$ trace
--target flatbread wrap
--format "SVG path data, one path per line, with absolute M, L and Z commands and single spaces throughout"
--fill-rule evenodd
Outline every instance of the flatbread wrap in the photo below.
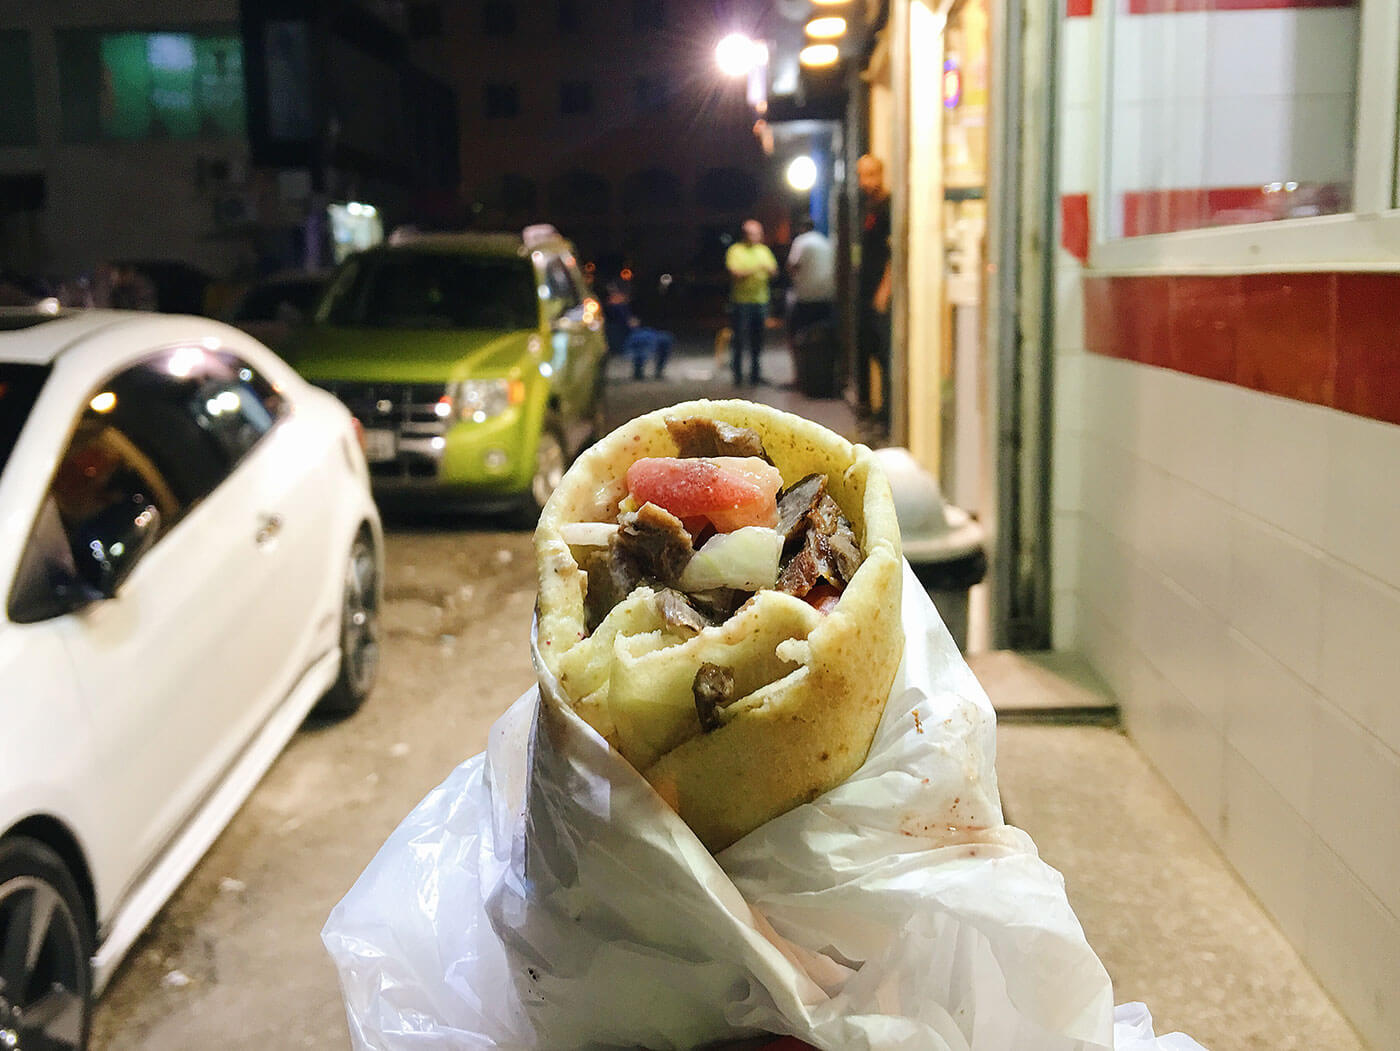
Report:
M 538 582 L 536 653 L 569 704 L 646 778 L 712 852 L 718 852 L 756 827 L 846 780 L 865 759 L 903 652 L 900 538 L 889 486 L 872 451 L 801 417 L 743 400 L 684 402 L 634 419 L 590 447 L 571 467 L 541 513 L 535 536 Z

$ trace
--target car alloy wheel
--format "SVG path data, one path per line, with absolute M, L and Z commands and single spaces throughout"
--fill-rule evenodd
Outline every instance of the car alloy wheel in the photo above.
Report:
M 377 676 L 380 655 L 379 588 L 379 568 L 373 541 L 367 533 L 361 532 L 354 541 L 347 560 L 343 590 L 341 620 L 341 666 L 336 681 L 318 703 L 316 709 L 318 715 L 334 717 L 347 716 L 358 710 L 371 691 Z
M 379 660 L 378 570 L 373 549 L 369 540 L 361 535 L 356 541 L 348 564 L 343 614 L 342 649 L 349 684 L 354 692 L 361 696 L 367 695 L 376 679 Z
M 29 839 L 7 842 L 0 854 L 0 1048 L 4 1051 L 76 1051 L 86 1046 L 90 1007 L 89 947 L 75 891 L 55 854 Z
M 531 485 L 531 495 L 537 509 L 542 509 L 562 479 L 566 468 L 566 455 L 561 441 L 551 429 L 545 429 L 540 435 L 536 455 L 536 468 Z

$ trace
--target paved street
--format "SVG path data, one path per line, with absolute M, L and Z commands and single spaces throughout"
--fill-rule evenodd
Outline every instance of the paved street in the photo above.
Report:
M 489 520 L 392 521 L 388 536 L 386 639 L 380 685 L 363 712 L 343 723 L 308 723 L 122 967 L 97 1011 L 94 1051 L 346 1049 L 349 1037 L 333 969 L 318 937 L 326 916 L 397 822 L 460 761 L 482 749 L 490 722 L 533 681 L 527 644 L 535 589 L 529 533 L 502 530 Z M 1254 900 L 1243 890 L 1189 814 L 1126 738 L 1109 726 L 1005 724 L 999 736 L 999 774 L 1008 818 L 1031 832 L 1047 861 L 1064 872 L 1072 904 L 1115 982 L 1118 1000 L 1144 999 L 1165 1027 L 1186 1030 L 1214 1051 L 1358 1051 L 1362 1047 Z M 1033 665 L 1013 655 L 990 655 L 973 663 L 999 709 L 1104 704 L 1067 667 Z M 615 419 L 700 393 L 728 394 L 711 378 L 712 358 L 691 348 L 663 381 L 617 381 L 610 411 Z M 850 413 L 841 402 L 809 402 L 775 385 L 752 395 L 799 409 L 851 433 Z M 773 354 L 772 379 L 784 382 L 783 361 Z

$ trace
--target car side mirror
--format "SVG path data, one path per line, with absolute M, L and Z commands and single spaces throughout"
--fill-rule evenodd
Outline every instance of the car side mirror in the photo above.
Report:
M 159 531 L 161 519 L 158 509 L 149 503 L 123 500 L 99 512 L 81 524 L 74 539 L 73 552 L 78 579 L 104 598 L 112 598 L 154 542 Z

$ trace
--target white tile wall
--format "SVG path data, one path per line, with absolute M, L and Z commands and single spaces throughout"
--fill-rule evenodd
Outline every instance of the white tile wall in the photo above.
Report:
M 1376 1047 L 1400 1048 L 1400 543 L 1400 429 L 1210 381 L 1091 355 L 1073 365 L 1083 433 L 1057 431 L 1066 454 L 1081 456 L 1080 502 L 1057 492 L 1054 504 L 1062 542 L 1078 532 L 1078 560 L 1057 558 L 1056 603 L 1074 586 L 1072 637 L 1120 700 L 1128 732 L 1197 816 L 1363 1033 Z
M 1315 837 L 1297 809 L 1286 801 L 1246 758 L 1227 745 L 1224 755 L 1224 782 L 1225 806 L 1222 847 L 1226 856 L 1296 947 L 1302 948 L 1306 934 L 1305 921 L 1308 908 L 1306 889 L 1307 859 Z
M 1326 433 L 1328 409 L 1270 396 L 1245 399 L 1237 420 L 1238 452 L 1235 481 L 1235 503 L 1258 518 L 1313 545 L 1323 544 L 1326 502 L 1318 497 L 1324 491 L 1327 472 L 1327 442 L 1318 438 Z
M 1308 910 L 1302 956 L 1375 1051 L 1400 1051 L 1400 962 L 1400 920 L 1383 906 L 1332 851 L 1319 844 L 1309 855 L 1306 889 Z
M 1314 779 L 1313 713 L 1323 700 L 1310 686 L 1238 632 L 1230 631 L 1227 638 L 1229 666 L 1226 678 L 1226 734 L 1229 745 L 1299 814 L 1308 814 Z
M 1385 802 L 1400 800 L 1400 758 L 1352 719 L 1325 702 L 1314 707 L 1311 731 L 1314 768 L 1310 806 L 1305 811 L 1320 837 L 1394 915 L 1400 916 L 1400 823 L 1395 806 Z
M 1390 749 L 1400 755 L 1400 591 L 1348 567 L 1331 560 L 1324 570 L 1323 589 L 1320 688 L 1335 705 L 1367 728 Z
M 1317 551 L 1242 512 L 1234 516 L 1231 534 L 1231 621 L 1238 630 L 1305 681 L 1316 682 L 1319 677 L 1323 564 Z
M 1326 547 L 1339 558 L 1400 589 L 1400 427 L 1341 413 L 1330 413 L 1327 420 L 1325 436 L 1329 451 L 1328 483 L 1321 497 L 1327 504 Z M 1376 465 L 1389 465 L 1388 473 L 1379 473 Z

